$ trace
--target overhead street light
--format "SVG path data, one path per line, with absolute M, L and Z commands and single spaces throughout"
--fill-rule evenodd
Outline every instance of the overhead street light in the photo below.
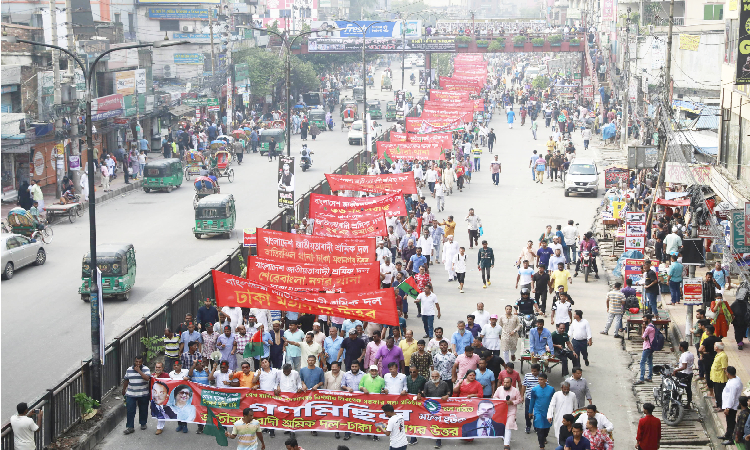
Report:
M 91 258 L 89 289 L 90 293 L 92 362 L 91 385 L 92 398 L 101 402 L 102 392 L 102 373 L 101 360 L 103 355 L 100 354 L 99 303 L 102 299 L 98 298 L 97 275 L 95 271 L 98 267 L 97 263 L 96 242 L 96 211 L 94 169 L 93 127 L 91 113 L 92 109 L 91 86 L 96 64 L 106 55 L 115 51 L 150 47 L 163 48 L 191 43 L 187 41 L 173 41 L 165 40 L 144 44 L 134 44 L 111 49 L 104 52 L 95 59 L 88 69 L 78 56 L 67 49 L 54 45 L 32 41 L 12 36 L 2 36 L 3 41 L 11 43 L 25 43 L 54 49 L 64 52 L 76 62 L 83 72 L 86 85 L 86 124 L 87 160 L 89 195 L 90 254 Z

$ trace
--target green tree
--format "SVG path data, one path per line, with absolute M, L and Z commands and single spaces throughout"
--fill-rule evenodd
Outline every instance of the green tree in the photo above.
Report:
M 335 68 L 339 68 L 352 63 L 361 63 L 361 53 L 309 53 L 298 56 L 303 61 L 311 63 L 317 73 L 321 74 L 331 71 Z
M 315 69 L 312 63 L 301 60 L 295 56 L 292 56 L 291 62 L 290 83 L 292 91 L 297 93 L 314 92 L 319 90 L 320 82 Z
M 278 82 L 284 78 L 284 62 L 283 58 L 278 58 L 277 53 L 260 48 L 256 48 L 243 49 L 237 52 L 237 62 L 247 63 L 249 67 L 249 77 L 252 88 L 253 95 L 263 97 L 273 93 L 274 89 Z
M 432 67 L 437 68 L 439 76 L 448 76 L 452 73 L 453 67 L 453 61 L 452 54 L 444 53 L 432 53 L 431 56 L 431 61 Z
M 545 77 L 540 75 L 540 76 L 535 77 L 532 82 L 532 87 L 536 90 L 542 90 L 546 89 L 549 85 L 549 80 Z

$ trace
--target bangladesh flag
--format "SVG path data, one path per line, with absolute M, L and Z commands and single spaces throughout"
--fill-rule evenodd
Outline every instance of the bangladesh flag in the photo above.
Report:
M 393 164 L 394 162 L 394 161 L 391 157 L 388 150 L 384 151 L 384 158 L 388 163 L 389 164 Z
M 210 407 L 206 407 L 207 411 L 207 416 L 205 425 L 204 430 L 204 434 L 214 436 L 216 439 L 216 443 L 221 446 L 228 446 L 228 439 L 225 433 L 226 429 L 219 421 L 214 414 Z
M 408 295 L 416 299 L 420 292 L 415 281 L 413 275 L 401 283 L 398 287 Z
M 243 358 L 247 358 L 250 357 L 254 358 L 262 356 L 264 352 L 263 347 L 262 336 L 260 331 L 256 331 L 256 332 L 251 339 L 246 345 L 243 352 Z

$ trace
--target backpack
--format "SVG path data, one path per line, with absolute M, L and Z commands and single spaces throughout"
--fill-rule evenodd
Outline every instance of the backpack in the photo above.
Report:
M 640 308 L 639 302 L 637 297 L 635 296 L 628 296 L 625 301 L 625 309 L 630 310 L 628 309 L 635 308 Z
M 654 336 L 650 343 L 651 349 L 653 351 L 661 351 L 664 347 L 665 341 L 665 337 L 658 328 L 651 324 L 649 326 L 653 326 L 655 331 Z

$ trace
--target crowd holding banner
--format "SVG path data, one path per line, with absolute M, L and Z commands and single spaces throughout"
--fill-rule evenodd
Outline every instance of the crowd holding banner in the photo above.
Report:
M 497 435 L 478 436 L 476 430 L 478 422 L 486 417 L 496 424 L 495 429 L 501 436 L 507 416 L 507 404 L 503 400 L 475 398 L 419 399 L 413 396 L 399 395 L 352 393 L 337 391 L 315 390 L 298 393 L 278 393 L 247 388 L 218 388 L 183 380 L 155 379 L 151 383 L 159 383 L 161 390 L 166 389 L 166 393 L 151 401 L 152 416 L 171 421 L 177 421 L 177 409 L 183 422 L 202 424 L 206 423 L 209 407 L 221 425 L 231 425 L 241 419 L 243 408 L 252 408 L 255 417 L 265 429 L 300 431 L 349 432 L 356 434 L 377 434 L 376 424 L 388 422 L 381 408 L 385 404 L 392 405 L 406 421 L 406 435 L 427 438 L 458 439 L 468 435 L 474 438 L 493 437 Z M 180 391 L 189 390 L 188 403 L 179 405 L 173 393 L 180 386 Z M 479 405 L 487 403 L 492 407 L 479 409 Z
M 336 191 L 352 190 L 357 191 L 380 193 L 387 193 L 399 191 L 403 194 L 416 194 L 417 192 L 413 171 L 408 173 L 394 174 L 364 175 L 345 175 L 325 174 L 326 178 L 331 190 Z
M 444 155 L 441 150 L 441 145 L 433 142 L 389 142 L 377 141 L 377 151 L 379 159 L 387 159 L 396 160 L 400 159 L 432 161 L 444 159 Z
M 268 284 L 276 288 L 313 292 L 326 291 L 338 291 L 357 288 L 355 290 L 379 290 L 379 266 L 376 262 L 361 264 L 310 264 L 290 263 L 283 261 L 268 260 L 256 257 L 251 257 L 248 262 L 247 278 L 256 281 Z
M 313 235 L 342 238 L 374 237 L 387 235 L 387 226 L 385 220 L 385 215 L 381 212 L 366 212 L 368 213 L 348 214 L 325 214 L 321 213 L 317 214 L 314 222 Z
M 403 197 L 400 193 L 395 193 L 377 197 L 355 198 L 348 198 L 337 196 L 318 194 L 312 193 L 310 199 L 309 218 L 314 219 L 320 214 L 343 214 L 363 212 L 381 212 L 388 216 L 394 216 L 398 217 L 407 215 L 406 207 Z
M 338 239 L 327 237 L 294 234 L 264 229 L 257 229 L 257 256 L 264 258 L 274 260 L 293 261 L 306 263 L 347 264 L 373 262 L 375 257 L 375 242 L 370 239 Z

